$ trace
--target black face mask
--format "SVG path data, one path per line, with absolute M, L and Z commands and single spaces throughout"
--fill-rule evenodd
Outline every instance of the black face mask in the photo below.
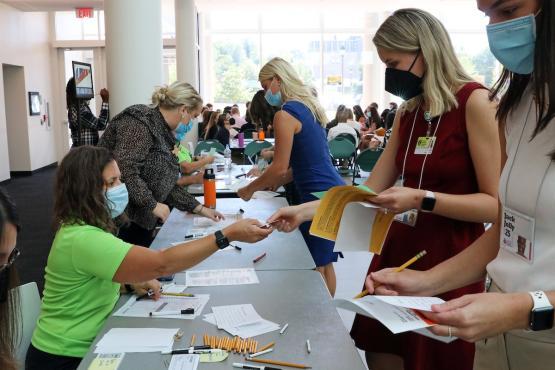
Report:
M 385 79 L 385 90 L 388 92 L 405 100 L 409 100 L 421 94 L 422 92 L 422 82 L 423 78 L 417 76 L 410 72 L 412 69 L 420 53 L 418 52 L 408 71 L 400 70 L 392 68 L 386 68 Z
M 8 297 L 9 285 L 10 275 L 10 271 L 11 267 L 9 267 L 0 272 L 0 303 L 5 303 Z

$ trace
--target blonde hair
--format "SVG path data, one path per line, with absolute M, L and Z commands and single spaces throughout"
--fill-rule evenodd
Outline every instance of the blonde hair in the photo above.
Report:
M 296 100 L 305 104 L 319 123 L 324 127 L 328 121 L 325 111 L 313 93 L 312 87 L 304 84 L 291 64 L 281 58 L 277 57 L 272 59 L 263 66 L 259 74 L 259 81 L 262 82 L 276 77 L 281 83 L 280 89 L 283 101 Z
M 351 109 L 349 108 L 345 108 L 337 113 L 337 119 L 338 123 L 345 123 L 349 120 L 353 120 L 353 113 Z
M 454 93 L 460 86 L 473 80 L 466 72 L 456 57 L 449 35 L 441 22 L 428 12 L 418 9 L 407 8 L 395 11 L 379 28 L 373 38 L 373 42 L 376 47 L 396 52 L 411 53 L 420 53 L 426 66 L 422 84 L 423 94 L 406 102 L 406 108 L 411 112 L 424 101 L 430 104 L 429 109 L 432 116 L 438 116 L 459 106 Z
M 201 107 L 203 103 L 202 99 L 196 90 L 189 83 L 183 82 L 175 82 L 168 86 L 162 86 L 157 88 L 152 95 L 152 107 L 160 107 L 166 109 L 173 109 L 184 105 L 188 111 Z

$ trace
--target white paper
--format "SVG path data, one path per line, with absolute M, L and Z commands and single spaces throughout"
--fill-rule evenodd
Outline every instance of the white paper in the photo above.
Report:
M 185 290 L 189 287 L 186 285 L 182 285 L 176 284 L 172 282 L 173 283 L 169 283 L 162 286 L 162 291 L 165 293 L 185 293 Z
M 174 336 L 179 330 L 178 328 L 167 329 L 153 328 L 112 328 L 103 336 L 97 344 L 94 353 L 139 352 L 150 352 L 171 351 L 173 346 Z
M 236 192 L 240 189 L 248 185 L 253 181 L 255 180 L 255 177 L 250 177 L 248 178 L 244 178 L 234 181 L 233 182 L 230 187 L 230 189 L 232 192 Z
M 229 269 L 207 270 L 202 270 L 186 271 L 186 282 L 188 286 L 207 286 L 230 285 L 257 284 L 259 281 L 254 268 L 243 268 L 239 269 Z
M 252 304 L 244 304 L 240 305 L 217 306 L 212 308 L 219 329 L 226 328 L 230 328 L 246 324 L 254 323 L 262 320 L 262 317 L 257 313 Z
M 371 204 L 364 202 L 351 202 L 346 205 L 343 212 L 336 240 L 335 245 L 335 250 L 346 251 L 362 251 L 369 252 L 371 238 L 374 221 L 378 208 Z
M 418 329 L 413 331 L 424 336 L 446 343 L 450 343 L 458 339 L 460 339 L 459 338 L 452 336 L 452 337 L 436 335 L 426 328 L 422 328 L 424 329 Z
M 217 227 L 217 229 L 220 229 L 230 225 L 242 218 L 242 214 L 238 212 L 234 213 L 222 213 L 225 218 L 224 220 L 214 221 L 206 217 L 198 216 L 194 216 L 193 221 L 194 229 L 189 230 L 189 233 L 198 232 L 203 232 L 209 234 L 207 228 Z
M 200 355 L 192 354 L 182 354 L 180 355 L 173 355 L 169 366 L 168 370 L 196 370 L 198 366 L 200 358 Z
M 204 315 L 203 320 L 213 325 L 217 326 L 217 323 L 215 317 L 213 313 L 208 314 Z
M 445 302 L 443 299 L 436 297 L 425 297 L 403 296 L 378 296 L 376 295 L 373 297 L 391 305 L 419 310 L 432 312 L 431 306 L 435 304 L 441 304 Z
M 113 316 L 136 317 L 141 317 L 150 318 L 149 312 L 154 312 L 175 311 L 193 308 L 195 313 L 194 314 L 172 315 L 156 316 L 156 318 L 181 319 L 185 319 L 192 320 L 201 314 L 201 313 L 209 299 L 209 295 L 203 295 L 199 294 L 194 297 L 166 296 L 162 296 L 159 300 L 155 301 L 150 299 L 145 299 L 138 301 L 136 296 L 131 297 L 122 307 L 113 314 Z
M 244 338 L 249 338 L 264 334 L 270 332 L 279 330 L 280 326 L 276 323 L 266 320 L 262 319 L 262 320 L 254 323 L 246 324 L 235 327 L 227 327 L 223 329 L 233 336 L 238 336 Z
M 279 193 L 271 191 L 257 191 L 253 193 L 252 199 L 270 199 L 280 195 Z

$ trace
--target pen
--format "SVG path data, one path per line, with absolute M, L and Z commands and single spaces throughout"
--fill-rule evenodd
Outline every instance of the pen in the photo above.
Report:
M 149 316 L 158 316 L 173 315 L 190 314 L 194 314 L 194 308 L 189 308 L 187 309 L 175 311 L 165 311 L 155 312 L 157 311 L 151 312 L 149 314 Z
M 200 233 L 196 233 L 190 234 L 185 235 L 184 239 L 194 239 L 201 238 L 207 235 L 203 232 Z
M 395 272 L 400 272 L 427 254 L 426 250 L 423 250 L 395 270 Z M 360 293 L 356 296 L 355 295 L 354 299 L 358 299 L 368 295 L 368 291 L 366 289 Z M 373 288 L 377 288 L 380 284 L 376 284 Z
M 289 325 L 289 323 L 286 323 L 280 331 L 280 334 L 284 334 L 287 329 Z
M 242 248 L 236 245 L 233 245 L 234 248 L 239 251 L 242 251 Z
M 278 368 L 271 367 L 265 366 L 258 366 L 248 365 L 240 363 L 234 363 L 231 365 L 235 368 L 239 368 L 253 370 L 281 370 Z
M 189 297 L 195 297 L 195 295 L 194 294 L 186 293 L 173 293 L 167 292 L 169 293 L 161 293 L 161 295 L 166 296 L 172 296 Z
M 199 349 L 189 348 L 187 349 L 181 349 L 169 351 L 164 351 L 160 353 L 165 354 L 170 354 L 174 355 L 179 354 L 193 354 L 214 353 L 219 353 L 223 351 L 220 349 L 213 349 L 209 348 Z M 198 346 L 201 347 L 205 347 L 203 346 Z
M 247 174 L 241 174 L 234 177 L 238 179 L 240 179 L 238 178 L 245 177 L 247 176 Z
M 263 254 L 257 257 L 253 260 L 253 263 L 257 263 L 258 262 L 266 256 L 266 252 L 263 253 Z

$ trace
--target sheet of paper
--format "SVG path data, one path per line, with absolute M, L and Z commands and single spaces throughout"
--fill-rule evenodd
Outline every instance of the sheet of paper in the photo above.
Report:
M 441 336 L 436 335 L 431 332 L 426 328 L 422 328 L 424 329 L 418 329 L 413 331 L 424 336 L 446 343 L 450 343 L 460 338 L 455 337 Z
M 339 230 L 340 223 L 344 208 L 348 203 L 361 201 L 376 195 L 374 192 L 369 192 L 358 187 L 350 186 L 337 186 L 328 190 L 322 199 L 311 224 L 310 234 L 326 239 L 335 241 Z
M 174 340 L 174 336 L 179 330 L 179 328 L 166 329 L 156 328 L 112 328 L 103 336 L 97 344 L 94 353 L 102 353 L 107 354 L 125 352 L 150 352 L 171 351 Z
M 230 285 L 259 284 L 260 283 L 254 268 L 241 268 L 239 269 L 230 269 L 208 270 L 202 270 L 186 271 L 186 284 L 191 287 L 196 286 L 207 286 Z
M 275 331 L 280 329 L 279 324 L 264 319 L 254 323 L 246 324 L 235 327 L 230 327 L 222 328 L 229 333 L 234 336 L 238 336 L 244 338 L 249 338 Z
M 169 366 L 168 370 L 196 370 L 198 366 L 200 359 L 200 355 L 194 354 L 183 354 L 181 355 L 173 355 Z
M 222 213 L 225 218 L 224 220 L 214 221 L 208 218 L 200 216 L 195 216 L 193 219 L 193 225 L 194 229 L 200 229 L 201 232 L 207 232 L 206 228 L 216 227 L 220 229 L 230 225 L 239 220 L 242 219 L 242 214 L 238 211 L 234 213 Z M 192 234 L 192 229 L 188 231 Z
M 414 309 L 422 311 L 432 311 L 431 306 L 434 304 L 440 304 L 445 302 L 444 300 L 438 297 L 425 297 L 403 296 L 379 296 L 375 295 L 374 298 L 381 300 L 383 302 L 396 306 Z
M 353 202 L 347 204 L 344 209 L 336 239 L 335 249 L 342 251 L 369 251 L 376 254 L 380 254 L 382 249 L 390 227 L 394 219 L 395 214 L 391 213 L 385 213 L 379 208 L 371 204 L 364 202 Z
M 165 293 L 185 293 L 185 290 L 189 287 L 186 285 L 181 285 L 173 282 L 166 284 L 162 285 L 162 291 Z
M 204 315 L 203 320 L 213 325 L 217 326 L 217 323 L 215 317 L 213 313 L 208 314 Z
M 207 303 L 209 299 L 209 295 L 198 294 L 194 297 L 162 296 L 159 300 L 155 301 L 150 299 L 145 299 L 138 301 L 136 296 L 131 297 L 122 307 L 113 314 L 114 316 L 135 317 L 141 317 L 150 318 L 149 312 L 177 311 L 192 308 L 195 310 L 195 314 L 185 315 L 172 315 L 156 316 L 156 318 L 186 319 L 191 320 L 199 316 Z
M 225 361 L 228 358 L 229 354 L 227 351 L 222 351 L 220 352 L 210 353 L 206 353 L 200 354 L 200 362 L 203 363 L 212 363 Z
M 212 310 L 217 323 L 218 328 L 232 328 L 238 326 L 257 322 L 262 320 L 262 317 L 257 313 L 252 304 L 243 304 L 241 305 L 233 305 L 212 307 Z
M 434 325 L 434 323 L 426 319 L 415 311 L 409 308 L 393 306 L 371 296 L 367 296 L 360 299 L 354 300 L 350 300 L 338 299 L 334 301 L 337 307 L 349 310 L 375 319 L 379 321 L 390 330 L 394 334 L 428 327 Z
M 257 191 L 253 193 L 252 199 L 270 199 L 280 195 L 279 193 L 271 191 Z
M 247 178 L 243 178 L 233 181 L 230 187 L 230 190 L 233 192 L 237 192 L 239 189 L 244 187 L 248 185 L 253 181 L 255 180 L 255 177 L 249 177 Z
M 98 354 L 96 358 L 92 361 L 87 370 L 117 370 L 125 354 L 123 353 L 107 353 L 105 354 Z

